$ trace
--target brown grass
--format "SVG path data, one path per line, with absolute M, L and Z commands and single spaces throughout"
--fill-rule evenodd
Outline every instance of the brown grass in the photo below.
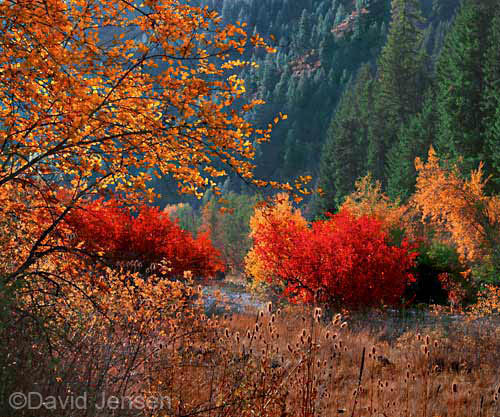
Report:
M 73 353 L 70 361 L 59 363 L 57 374 L 43 371 L 48 365 L 39 354 L 36 364 L 16 363 L 31 356 L 27 333 L 17 340 L 21 353 L 9 353 L 17 360 L 3 361 L 18 370 L 16 383 L 24 391 L 36 385 L 43 387 L 45 395 L 60 395 L 68 386 L 76 394 L 99 382 L 99 389 L 109 395 L 136 395 L 169 397 L 169 406 L 159 410 L 148 408 L 141 410 L 73 410 L 70 414 L 62 410 L 51 411 L 50 416 L 130 416 L 134 415 L 163 416 L 252 416 L 287 417 L 338 416 L 498 416 L 500 412 L 500 329 L 494 319 L 472 322 L 458 319 L 422 325 L 415 321 L 407 330 L 401 330 L 395 321 L 384 327 L 382 318 L 376 314 L 354 315 L 347 319 L 339 316 L 327 317 L 318 309 L 291 307 L 281 310 L 269 305 L 260 312 L 207 317 L 200 312 L 188 319 L 178 316 L 174 324 L 170 321 L 167 333 L 162 333 L 162 324 L 158 323 L 157 332 L 137 338 L 138 334 L 117 331 L 115 337 L 108 337 L 106 345 L 89 343 L 89 347 Z M 18 416 L 43 416 L 43 410 L 28 412 L 24 410 L 10 414 Z M 118 352 L 112 361 L 107 353 Z
M 275 416 L 319 416 L 328 415 L 375 416 L 495 416 L 500 411 L 495 396 L 499 381 L 500 333 L 496 327 L 471 323 L 455 324 L 452 333 L 443 328 L 425 329 L 425 334 L 410 330 L 391 340 L 379 337 L 370 326 L 350 330 L 348 324 L 338 319 L 331 321 L 319 316 L 317 311 L 307 312 L 302 309 L 290 309 L 285 312 L 265 311 L 255 315 L 235 314 L 221 320 L 220 338 L 203 358 L 179 376 L 184 381 L 183 389 L 176 394 L 177 415 L 237 416 L 242 415 Z M 159 373 L 156 380 L 170 382 L 163 385 L 163 392 L 170 393 L 175 391 L 175 382 Z

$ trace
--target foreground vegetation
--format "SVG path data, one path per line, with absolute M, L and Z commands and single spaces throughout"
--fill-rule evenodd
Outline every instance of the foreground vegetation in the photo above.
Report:
M 17 391 L 42 393 L 43 397 L 71 398 L 86 395 L 86 409 L 71 409 L 71 416 L 116 416 L 114 407 L 99 408 L 103 397 L 130 398 L 134 401 L 120 408 L 119 415 L 192 416 L 312 416 L 329 415 L 374 416 L 494 416 L 498 414 L 500 389 L 497 372 L 500 364 L 500 336 L 497 320 L 477 321 L 463 316 L 447 322 L 441 318 L 427 326 L 415 319 L 390 321 L 383 315 L 355 315 L 348 317 L 302 307 L 275 308 L 270 304 L 262 311 L 206 317 L 196 292 L 183 285 L 152 285 L 137 281 L 134 290 L 129 284 L 114 282 L 116 290 L 99 301 L 106 314 L 97 318 L 94 313 L 72 315 L 72 331 L 65 331 L 65 338 L 55 338 L 57 327 L 46 326 L 47 334 L 37 333 L 29 321 L 11 321 L 12 326 L 2 333 L 2 395 Z M 42 410 L 20 410 L 14 413 L 4 404 L 2 415 L 43 415 Z M 162 408 L 151 402 L 148 407 L 140 406 L 143 399 L 163 398 Z M 53 416 L 68 416 L 68 410 L 56 407 L 49 410 Z M 44 343 L 49 334 L 57 345 Z M 71 311 L 61 311 L 68 319 Z

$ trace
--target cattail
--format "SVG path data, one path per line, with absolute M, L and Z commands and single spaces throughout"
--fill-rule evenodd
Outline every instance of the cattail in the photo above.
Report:
M 416 336 L 416 340 L 419 341 L 421 340 L 421 336 L 419 332 Z
M 251 339 L 252 336 L 250 330 L 247 330 L 247 338 L 250 339 Z
M 452 392 L 453 394 L 457 394 L 458 392 L 458 384 L 454 382 L 452 385 Z
M 272 302 L 268 302 L 267 307 L 268 314 L 269 313 L 273 312 L 272 311 Z
M 277 313 L 278 316 L 282 315 L 281 314 L 281 309 L 278 309 L 276 313 Z
M 264 316 L 264 313 L 261 309 L 261 311 L 259 311 L 259 317 L 261 320 Z
M 328 340 L 329 340 L 330 334 L 328 330 L 325 335 L 325 339 Z
M 376 349 L 374 345 L 372 348 L 372 353 L 375 357 L 376 351 Z
M 429 335 L 426 335 L 425 340 L 425 345 L 429 346 L 430 342 L 430 338 Z
M 347 322 L 343 322 L 340 327 L 343 329 L 347 327 Z
M 428 346 L 424 344 L 425 345 L 421 345 L 421 350 L 424 355 L 426 355 L 428 352 Z
M 225 328 L 225 337 L 228 338 L 230 337 L 230 333 L 228 328 Z
M 291 354 L 293 351 L 293 350 L 290 344 L 287 344 L 287 348 Z
M 271 317 L 271 323 L 274 323 L 275 321 L 275 317 L 274 313 Z
M 439 344 L 437 340 L 434 340 L 434 346 L 436 349 L 439 345 Z
M 305 328 L 302 330 L 302 337 L 304 337 L 305 338 L 307 334 L 307 332 Z

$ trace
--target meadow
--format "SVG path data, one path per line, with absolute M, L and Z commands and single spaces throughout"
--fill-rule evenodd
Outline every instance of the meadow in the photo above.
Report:
M 31 345 L 37 337 L 28 326 L 23 329 L 16 323 L 23 336 L 11 334 L 10 342 L 1 347 L 8 352 L 2 364 L 3 394 L 12 386 L 22 392 L 39 392 L 44 399 L 63 398 L 67 403 L 79 397 L 85 397 L 84 409 L 57 406 L 50 408 L 22 409 L 11 415 L 5 407 L 2 415 L 40 416 L 49 411 L 51 416 L 235 416 L 304 417 L 340 415 L 361 416 L 496 416 L 499 412 L 500 383 L 498 373 L 500 362 L 500 330 L 498 318 L 421 311 L 371 310 L 343 314 L 317 308 L 280 303 L 246 307 L 243 311 L 232 311 L 220 296 L 216 314 L 207 312 L 201 288 L 194 289 L 180 282 L 171 293 L 177 294 L 160 316 L 144 314 L 148 306 L 124 308 L 124 294 L 114 294 L 113 320 L 83 318 L 79 327 L 65 333 L 66 341 L 58 340 L 58 351 L 63 353 L 50 356 L 45 344 Z M 121 399 L 119 407 L 105 398 Z

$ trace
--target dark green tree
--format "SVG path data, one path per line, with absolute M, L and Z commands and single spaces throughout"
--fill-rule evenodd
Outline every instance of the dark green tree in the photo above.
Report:
M 493 176 L 492 181 L 496 191 L 500 190 L 500 8 L 496 8 L 490 27 L 490 32 L 488 40 L 489 45 L 484 59 L 485 65 L 485 92 L 483 98 L 483 111 L 485 115 L 485 143 L 486 153 L 490 162 L 489 172 Z
M 419 11 L 419 5 L 417 0 L 392 0 L 392 20 L 386 44 L 383 49 L 378 64 L 378 73 L 374 114 L 371 126 L 370 138 L 368 146 L 368 167 L 375 179 L 381 180 L 386 185 L 385 171 L 386 157 L 388 152 L 395 144 L 400 126 L 408 121 L 421 107 L 426 83 L 426 53 L 422 46 L 423 36 L 422 29 L 423 19 Z
M 428 152 L 429 148 L 433 143 L 435 137 L 436 125 L 435 98 L 430 88 L 426 96 L 422 109 L 401 126 L 396 143 L 390 150 L 387 157 L 387 194 L 392 198 L 399 198 L 403 201 L 407 200 L 414 191 L 416 180 L 415 157 L 425 158 Z
M 324 194 L 320 200 L 318 210 L 323 212 L 336 210 L 343 200 L 354 188 L 355 181 L 365 173 L 366 146 L 372 103 L 373 78 L 370 65 L 366 64 L 361 68 L 355 82 L 349 82 L 340 101 L 328 131 L 326 141 L 323 148 L 320 166 L 320 186 L 323 190 Z
M 487 50 L 487 42 L 489 18 L 484 5 L 472 0 L 464 3 L 459 12 L 450 31 L 446 37 L 445 42 L 437 63 L 438 94 L 437 98 L 438 124 L 437 148 L 441 155 L 452 162 L 456 162 L 459 158 L 463 157 L 463 172 L 468 172 L 477 166 L 479 162 L 485 158 L 484 137 L 484 115 L 481 106 L 485 87 L 483 58 Z

